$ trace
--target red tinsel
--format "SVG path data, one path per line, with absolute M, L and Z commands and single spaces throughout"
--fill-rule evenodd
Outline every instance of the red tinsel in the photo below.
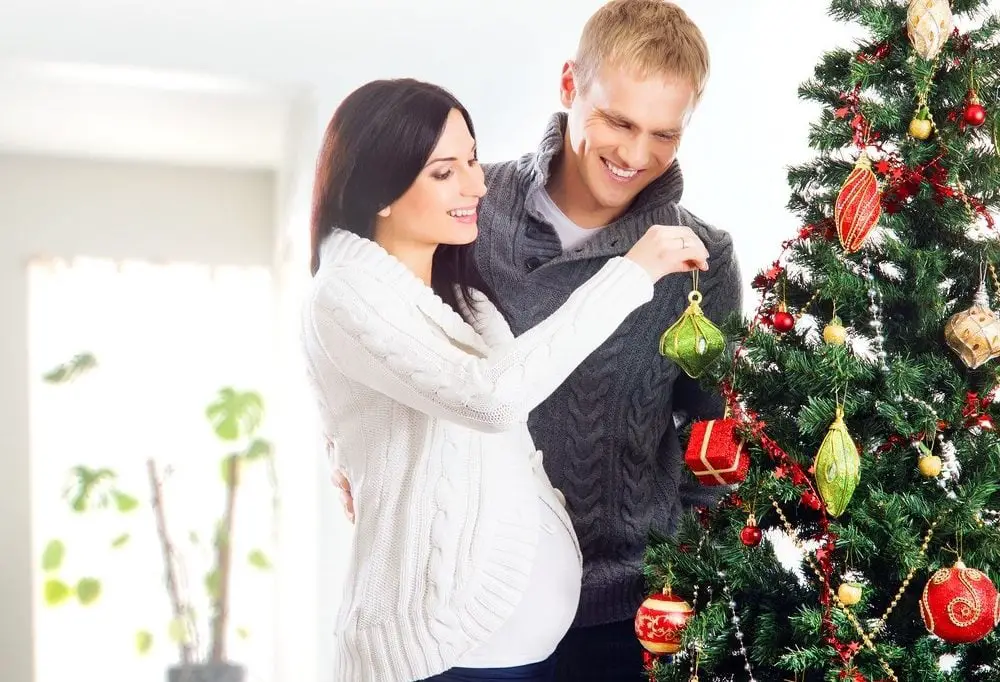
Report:
M 879 172 L 888 165 L 888 173 L 882 173 L 889 179 L 883 193 L 883 204 L 888 213 L 898 212 L 905 201 L 916 194 L 924 183 L 931 187 L 935 193 L 938 203 L 943 203 L 945 199 L 954 199 L 968 203 L 971 208 L 984 219 L 990 229 L 996 229 L 994 219 L 986 206 L 979 200 L 948 184 L 948 170 L 942 163 L 943 154 L 937 156 L 925 164 L 914 168 L 907 167 L 896 154 L 890 154 L 877 165 Z
M 980 398 L 976 392 L 968 392 L 966 398 L 965 404 L 962 411 L 963 422 L 964 428 L 983 427 L 982 417 L 989 419 L 988 411 L 990 406 L 995 400 L 997 391 L 1000 385 L 996 385 L 984 396 Z
M 882 60 L 891 52 L 891 43 L 887 40 L 875 46 L 871 53 L 863 52 L 859 52 L 856 56 L 856 60 L 860 63 L 874 63 Z

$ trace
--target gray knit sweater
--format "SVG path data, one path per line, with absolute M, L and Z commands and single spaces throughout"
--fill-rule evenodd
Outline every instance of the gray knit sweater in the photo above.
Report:
M 692 282 L 690 274 L 674 274 L 659 280 L 652 302 L 635 311 L 530 417 L 529 426 L 553 484 L 563 492 L 584 554 L 584 577 L 577 627 L 632 619 L 644 596 L 642 560 L 650 529 L 672 533 L 685 506 L 715 501 L 718 489 L 702 487 L 685 471 L 677 430 L 685 419 L 721 416 L 721 399 L 706 393 L 658 351 L 659 336 L 685 309 Z M 582 246 L 564 253 L 554 229 L 532 210 L 531 195 L 544 187 L 553 161 L 562 150 L 566 115 L 554 114 L 537 152 L 513 161 L 486 166 L 488 193 L 481 203 L 476 257 L 479 271 L 493 291 L 515 334 L 521 334 L 553 313 L 575 289 L 598 271 L 610 257 L 625 254 L 651 224 L 681 224 L 693 228 L 710 252 L 710 270 L 700 276 L 704 313 L 717 322 L 741 306 L 741 277 L 729 234 L 706 224 L 678 205 L 684 183 L 677 163 L 641 193 L 627 213 Z

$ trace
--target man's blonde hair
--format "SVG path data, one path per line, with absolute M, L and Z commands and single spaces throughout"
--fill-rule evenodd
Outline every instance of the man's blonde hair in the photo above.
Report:
M 709 74 L 710 63 L 707 45 L 700 30 L 680 7 L 665 0 L 611 0 L 590 17 L 584 28 L 576 55 L 574 73 L 577 89 L 585 93 L 603 67 L 609 66 L 627 71 L 641 78 L 654 75 L 679 77 L 689 80 L 696 90 L 696 102 L 703 93 Z

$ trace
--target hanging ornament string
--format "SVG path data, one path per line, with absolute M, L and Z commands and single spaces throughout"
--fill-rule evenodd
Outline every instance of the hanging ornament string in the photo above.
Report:
M 934 74 L 938 71 L 940 60 L 940 54 L 934 58 L 932 68 L 926 81 L 918 85 L 917 92 L 918 104 L 914 119 L 911 123 L 909 131 L 912 136 L 918 139 L 926 139 L 933 135 L 940 137 L 937 125 L 928 103 L 928 98 L 933 82 Z M 927 123 L 915 123 L 917 121 Z
M 744 660 L 744 669 L 749 675 L 748 682 L 756 682 L 745 644 L 745 636 L 741 627 L 741 621 L 737 612 L 737 605 L 728 585 L 725 571 L 719 570 L 717 574 L 722 585 L 724 595 L 731 613 L 731 619 L 734 629 L 734 633 L 740 647 L 739 651 Z M 698 682 L 698 672 L 701 643 L 696 641 L 691 646 L 694 650 L 692 661 L 691 676 L 688 682 Z M 707 533 L 701 533 L 695 553 L 696 558 L 701 560 L 702 551 L 707 539 Z M 692 608 L 698 613 L 698 604 L 700 585 L 696 583 L 693 588 Z M 706 610 L 712 601 L 712 588 L 710 584 L 706 590 L 708 594 Z
M 870 259 L 866 254 L 862 261 L 862 272 L 867 284 L 867 292 L 869 300 L 869 308 L 870 318 L 869 323 L 874 335 L 873 349 L 876 355 L 879 368 L 884 372 L 888 372 L 887 355 L 884 347 L 885 339 L 883 332 L 882 309 L 882 297 L 880 289 L 875 284 L 875 277 Z
M 997 272 L 995 267 L 993 263 L 989 262 L 987 266 L 989 272 L 994 286 L 994 293 L 995 301 L 1000 295 L 1000 278 L 998 278 Z
M 696 649 L 693 663 L 692 674 L 690 678 L 689 682 L 699 682 L 698 672 L 698 668 L 700 659 L 700 650 Z
M 731 619 L 734 626 L 735 636 L 739 645 L 739 651 L 744 660 L 744 670 L 748 673 L 749 677 L 748 682 L 756 682 L 745 644 L 745 636 L 741 628 L 741 620 L 738 615 L 737 610 L 737 605 L 726 580 L 726 573 L 720 569 L 718 575 L 722 583 L 723 593 L 731 614 Z

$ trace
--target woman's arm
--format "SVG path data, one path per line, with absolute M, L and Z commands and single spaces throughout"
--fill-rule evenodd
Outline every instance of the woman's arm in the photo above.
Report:
M 368 268 L 344 267 L 329 270 L 307 309 L 307 323 L 318 349 L 343 374 L 410 407 L 435 417 L 456 421 L 481 431 L 497 432 L 527 420 L 527 413 L 557 388 L 575 368 L 609 336 L 632 311 L 652 298 L 653 282 L 644 269 L 625 257 L 613 258 L 547 319 L 518 337 L 492 349 L 485 358 L 455 346 L 437 332 L 431 322 L 420 319 L 419 311 Z

